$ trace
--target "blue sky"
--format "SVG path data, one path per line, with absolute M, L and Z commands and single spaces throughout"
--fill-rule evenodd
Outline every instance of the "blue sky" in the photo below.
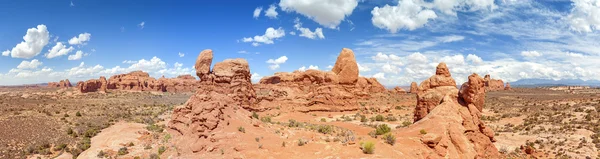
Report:
M 489 74 L 496 78 L 512 81 L 527 78 L 562 79 L 599 79 L 600 43 L 600 0 L 560 0 L 544 1 L 520 0 L 298 0 L 224 1 L 53 1 L 37 0 L 32 1 L 0 1 L 0 41 L 0 85 L 43 83 L 68 78 L 72 81 L 77 81 L 140 70 L 148 72 L 155 77 L 174 77 L 181 74 L 194 74 L 193 65 L 199 52 L 205 49 L 212 49 L 215 57 L 213 63 L 229 58 L 245 58 L 249 62 L 254 80 L 280 72 L 310 69 L 329 70 L 342 48 L 354 49 L 362 76 L 375 77 L 386 86 L 407 85 L 412 81 L 420 81 L 432 75 L 435 65 L 440 62 L 448 63 L 454 78 L 461 84 L 470 73 Z

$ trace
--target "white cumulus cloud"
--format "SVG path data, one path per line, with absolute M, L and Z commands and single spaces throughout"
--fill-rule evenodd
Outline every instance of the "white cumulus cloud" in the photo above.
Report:
M 277 29 L 275 29 L 271 27 L 270 27 L 268 28 L 267 28 L 264 35 L 257 35 L 253 37 L 245 37 L 241 40 L 244 42 L 251 42 L 253 46 L 258 46 L 261 44 L 259 43 L 268 44 L 272 44 L 275 42 L 272 40 L 280 38 L 285 36 L 285 32 L 281 27 Z
M 466 58 L 468 62 L 469 61 L 472 62 L 474 64 L 480 64 L 484 61 L 478 56 L 473 54 L 468 54 Z
M 89 33 L 82 33 L 75 37 L 72 38 L 67 42 L 71 45 L 85 45 L 87 41 L 89 41 L 91 38 L 91 34 Z
M 179 52 L 178 55 L 180 57 L 184 57 L 186 55 L 183 53 Z
M 353 11 L 358 5 L 358 0 L 281 0 L 279 5 L 283 11 L 290 12 L 294 11 L 307 17 L 312 19 L 316 22 L 325 27 L 330 28 L 336 28 L 346 17 L 351 15 Z
M 571 29 L 575 31 L 582 32 L 590 32 L 600 29 L 600 0 L 573 0 L 573 6 L 570 13 L 567 18 L 569 19 L 571 25 Z
M 48 31 L 46 26 L 42 24 L 37 26 L 37 28 L 29 28 L 25 36 L 23 36 L 24 41 L 23 41 L 15 46 L 10 52 L 11 56 L 14 58 L 24 58 L 28 59 L 38 55 L 47 44 L 48 44 L 49 40 L 49 31 Z M 3 51 L 3 55 L 5 54 Z
M 259 17 L 261 12 L 263 8 L 262 7 L 258 7 L 254 10 L 253 15 L 254 16 L 252 17 L 257 18 Z
M 10 51 L 8 50 L 2 52 L 2 56 L 9 56 L 10 55 Z
M 279 65 L 284 63 L 289 59 L 285 56 L 282 56 L 276 59 L 270 59 L 265 62 L 272 65 L 269 65 L 269 68 L 272 70 L 278 69 L 280 67 Z
M 80 50 L 78 50 L 75 54 L 71 55 L 68 56 L 68 60 L 79 60 L 83 57 L 84 53 Z
M 62 42 L 57 42 L 55 46 L 51 48 L 47 54 L 46 53 L 46 58 L 50 59 L 52 58 L 61 56 L 66 55 L 75 49 L 71 46 L 67 48 Z
M 277 18 L 278 14 L 277 10 L 276 12 L 277 7 L 274 5 L 270 5 L 270 7 L 266 10 L 265 11 L 265 16 L 269 17 L 269 18 L 273 19 Z M 255 11 L 256 13 L 256 10 Z
M 296 30 L 300 31 L 300 35 L 299 36 L 305 37 L 310 39 L 314 39 L 318 37 L 320 39 L 324 39 L 325 37 L 323 33 L 322 28 L 316 28 L 314 32 L 312 31 L 308 28 L 304 28 L 303 29 L 302 24 L 299 19 L 300 18 L 296 18 L 294 21 L 295 24 L 294 27 Z
M 372 17 L 372 22 L 376 27 L 387 30 L 392 33 L 395 33 L 401 29 L 414 30 L 421 27 L 425 24 L 431 19 L 438 18 L 435 12 L 422 6 L 415 0 L 400 0 L 397 6 L 392 6 L 386 5 L 382 7 L 376 7 L 371 11 Z
M 304 71 L 312 69 L 313 70 L 319 70 L 318 66 L 316 66 L 310 65 L 308 68 L 305 66 L 300 67 L 298 70 L 300 71 Z
M 23 61 L 16 67 L 19 69 L 35 69 L 43 64 L 43 63 L 37 60 L 38 59 L 34 59 L 30 61 Z

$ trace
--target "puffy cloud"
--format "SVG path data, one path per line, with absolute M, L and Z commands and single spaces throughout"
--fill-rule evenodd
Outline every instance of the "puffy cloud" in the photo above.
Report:
M 380 52 L 375 55 L 376 56 L 370 57 L 374 60 L 377 61 L 386 61 L 391 60 L 395 61 L 400 60 L 400 57 L 392 54 L 389 55 L 381 53 L 382 52 Z
M 183 67 L 183 64 L 178 62 L 174 63 L 172 68 L 165 68 L 160 70 L 155 73 L 157 75 L 165 75 L 174 77 L 177 76 L 185 74 L 195 74 L 195 69 L 192 68 L 194 67 Z
M 262 7 L 258 7 L 254 10 L 253 15 L 254 16 L 252 17 L 257 18 L 260 16 L 260 12 L 261 13 L 263 8 Z
M 464 36 L 454 35 L 451 35 L 447 36 L 439 37 L 438 40 L 444 43 L 448 43 L 452 42 L 461 41 L 465 39 L 465 37 Z
M 71 46 L 67 48 L 62 42 L 57 42 L 55 46 L 51 48 L 47 54 L 46 53 L 46 58 L 50 59 L 56 57 L 66 55 L 75 49 Z
M 358 67 L 360 72 L 368 72 L 372 70 L 369 68 L 370 67 L 360 65 L 360 63 L 357 63 Z M 333 68 L 332 66 L 331 68 Z
M 278 58 L 274 60 L 275 59 L 270 59 L 265 62 L 270 64 L 272 65 L 269 65 L 269 68 L 272 70 L 278 69 L 280 67 L 279 65 L 284 63 L 289 59 L 285 56 L 282 56 Z
M 456 54 L 458 55 L 450 56 L 446 56 L 442 57 L 440 61 L 443 62 L 444 62 L 449 65 L 464 65 L 465 63 L 465 59 L 463 55 L 461 54 Z
M 89 33 L 82 33 L 75 37 L 72 38 L 67 42 L 71 45 L 85 45 L 87 41 L 88 42 L 91 38 L 91 34 Z
M 523 57 L 538 57 L 542 55 L 542 54 L 536 51 L 522 51 L 521 54 Z
M 307 70 L 307 67 L 305 66 L 303 66 L 298 69 L 300 71 L 304 71 L 308 70 L 312 69 L 315 70 L 319 70 L 318 66 L 316 66 L 310 65 Z
M 61 74 L 65 74 L 65 77 L 71 77 L 82 78 L 93 77 L 98 78 L 94 76 L 96 76 L 105 69 L 104 68 L 104 67 L 100 65 L 90 66 L 92 67 L 86 67 L 84 62 L 81 62 L 79 66 L 75 67 L 72 68 L 67 70 L 63 73 Z
M 425 56 L 419 52 L 414 52 L 416 53 L 413 53 L 407 56 L 407 59 L 412 63 L 426 63 L 428 61 L 426 56 Z
M 8 50 L 2 52 L 2 56 L 9 56 L 10 55 L 10 51 Z
M 279 5 L 283 11 L 290 12 L 294 11 L 307 17 L 312 19 L 316 22 L 325 27 L 332 28 L 336 28 L 346 17 L 351 15 L 353 11 L 358 5 L 358 0 L 281 0 Z
M 296 32 L 292 31 L 290 31 L 289 34 L 292 35 L 296 35 Z
M 244 42 L 251 42 L 253 46 L 258 46 L 261 44 L 259 43 L 268 44 L 272 44 L 275 42 L 272 40 L 280 38 L 284 36 L 285 36 L 285 32 L 281 27 L 277 29 L 275 29 L 271 27 L 270 27 L 268 28 L 267 28 L 264 35 L 257 35 L 252 38 L 253 37 L 245 37 L 241 40 Z
M 26 35 L 23 37 L 24 41 L 16 45 L 10 52 L 12 57 L 15 58 L 24 58 L 28 59 L 38 55 L 47 44 L 48 44 L 49 40 L 49 31 L 48 31 L 46 26 L 42 24 L 37 26 L 37 28 L 29 28 L 27 31 Z M 5 52 L 3 52 L 4 56 Z
M 590 32 L 600 29 L 600 0 L 573 0 L 573 6 L 570 13 L 567 18 L 570 22 L 572 30 L 580 32 Z
M 265 16 L 266 16 L 273 19 L 277 18 L 278 14 L 279 13 L 275 10 L 278 8 L 274 5 L 270 5 L 270 7 L 266 10 L 265 11 Z M 255 11 L 256 13 L 256 10 Z
M 396 74 L 400 72 L 401 70 L 402 69 L 397 67 L 397 66 L 389 64 L 390 63 L 387 63 L 383 65 L 381 70 L 386 73 L 391 73 Z
M 144 29 L 145 25 L 145 22 L 144 21 L 138 24 L 138 26 L 142 29 Z
M 38 59 L 34 59 L 30 61 L 23 61 L 16 67 L 19 69 L 35 69 L 43 64 L 43 63 L 37 60 Z
M 79 60 L 83 57 L 84 53 L 80 50 L 78 50 L 75 54 L 71 55 L 68 56 L 68 60 Z
M 303 29 L 302 24 L 299 19 L 300 18 L 296 18 L 294 21 L 295 24 L 294 27 L 296 30 L 300 31 L 301 34 L 299 36 L 305 37 L 310 39 L 314 39 L 318 37 L 319 39 L 323 39 L 325 38 L 323 33 L 322 28 L 316 28 L 314 32 L 313 32 L 308 28 L 304 28 Z
M 260 81 L 260 79 L 264 76 L 261 76 L 261 75 L 257 73 L 253 73 L 251 76 L 251 81 L 255 83 Z
M 148 60 L 142 59 L 138 61 L 136 62 L 138 63 L 134 63 L 128 68 L 132 70 L 137 70 L 154 71 L 162 69 L 166 67 L 166 63 L 159 58 L 155 56 L 152 59 Z
M 327 68 L 332 69 L 334 67 L 332 65 L 328 65 Z M 357 64 L 358 64 L 358 63 L 357 62 Z M 360 69 L 360 68 L 359 67 L 359 69 Z
M 183 53 L 179 52 L 178 55 L 180 57 L 184 57 L 186 55 Z
M 387 79 L 385 77 L 385 73 L 380 72 L 378 73 L 377 73 L 372 76 L 373 78 L 382 79 Z
M 386 5 L 382 7 L 376 7 L 371 11 L 372 17 L 372 22 L 376 27 L 390 31 L 392 33 L 396 33 L 398 30 L 403 29 L 414 30 L 421 27 L 425 24 L 431 19 L 438 18 L 435 12 L 422 6 L 415 0 L 400 0 L 397 6 L 392 6 Z
M 466 59 L 474 64 L 479 64 L 483 63 L 483 61 L 479 56 L 472 54 L 468 54 Z

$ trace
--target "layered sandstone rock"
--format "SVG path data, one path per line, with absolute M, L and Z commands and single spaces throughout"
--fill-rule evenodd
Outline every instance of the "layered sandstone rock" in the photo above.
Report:
M 77 89 L 82 93 L 94 92 L 98 91 L 101 87 L 102 83 L 101 80 L 95 79 L 91 79 L 86 81 L 81 81 L 77 83 Z
M 410 86 L 410 93 L 416 94 L 418 91 L 418 86 L 416 82 L 412 82 Z
M 104 76 L 100 76 L 100 84 L 101 82 L 100 90 L 98 91 L 106 93 L 107 92 L 108 82 Z
M 63 80 L 62 80 L 58 82 L 49 82 L 47 87 L 52 88 L 68 88 L 72 87 L 72 86 L 71 82 L 67 79 Z
M 435 108 L 445 96 L 451 95 L 458 92 L 455 81 L 451 76 L 446 64 L 442 62 L 436 68 L 436 74 L 427 79 L 420 84 L 418 89 L 417 98 L 417 105 L 415 109 L 414 118 L 415 122 L 425 117 L 429 112 Z
M 394 89 L 390 90 L 394 93 L 403 94 L 407 92 L 402 88 L 398 86 L 395 86 L 397 87 L 394 87 Z
M 201 81 L 204 81 L 211 80 L 210 76 L 208 76 L 210 72 L 210 65 L 211 67 L 213 57 L 212 50 L 208 49 L 202 51 L 197 58 L 196 62 L 194 68 L 195 66 L 196 71 L 196 75 L 200 78 Z
M 335 65 L 331 71 L 308 70 L 304 71 L 295 71 L 290 73 L 282 72 L 275 73 L 273 76 L 269 76 L 262 78 L 256 88 L 265 94 L 259 97 L 259 100 L 263 100 L 272 101 L 276 100 L 282 103 L 289 103 L 289 105 L 295 105 L 294 110 L 303 112 L 314 111 L 346 111 L 357 110 L 359 106 L 356 100 L 362 98 L 368 98 L 373 94 L 387 92 L 387 89 L 374 78 L 358 77 L 358 67 L 353 51 L 344 47 L 338 57 Z M 265 103 L 266 106 L 271 103 Z
M 424 158 L 499 158 L 500 155 L 493 143 L 494 139 L 494 132 L 489 128 L 480 120 L 485 96 L 485 80 L 476 74 L 469 76 L 468 81 L 462 85 L 460 91 L 456 87 L 445 64 L 441 63 L 437 68 L 436 74 L 421 83 L 418 95 L 418 104 L 415 110 L 415 123 L 408 128 L 397 131 L 397 136 L 401 136 L 398 142 L 403 143 L 405 142 L 410 143 L 413 141 L 411 136 L 418 135 L 422 131 L 426 131 L 427 135 L 421 135 L 421 144 L 425 145 L 424 149 L 415 146 L 413 151 L 425 154 Z
M 168 125 L 168 130 L 174 132 L 176 140 L 175 142 L 178 148 L 185 153 L 200 154 L 217 150 L 224 145 L 229 145 L 233 144 L 228 139 L 236 138 L 230 133 L 224 133 L 231 122 L 239 122 L 235 126 L 244 125 L 252 127 L 250 121 L 250 114 L 247 110 L 239 108 L 252 108 L 255 102 L 256 95 L 250 80 L 251 76 L 249 66 L 246 60 L 242 59 L 228 59 L 220 63 L 216 63 L 212 71 L 207 71 L 202 67 L 196 67 L 200 77 L 213 77 L 211 81 L 202 81 L 200 88 L 184 105 L 174 109 L 172 119 Z M 212 61 L 212 59 L 203 59 L 199 58 L 197 62 L 203 60 L 207 60 Z
M 494 91 L 503 90 L 505 89 L 504 82 L 502 80 L 494 79 L 491 78 L 490 75 L 485 75 L 484 79 L 485 83 L 486 91 Z
M 334 66 L 332 69 L 332 73 L 333 72 L 339 76 L 339 83 L 342 84 L 353 84 L 358 80 L 358 76 L 359 72 L 358 67 L 353 51 L 347 48 L 343 48 L 342 51 L 338 57 Z

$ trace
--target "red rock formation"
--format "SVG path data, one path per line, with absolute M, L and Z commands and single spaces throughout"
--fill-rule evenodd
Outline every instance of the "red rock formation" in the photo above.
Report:
M 414 122 L 418 121 L 423 118 L 432 110 L 437 106 L 444 97 L 449 95 L 454 92 L 457 93 L 456 84 L 454 80 L 451 76 L 446 64 L 442 62 L 436 68 L 436 74 L 427 79 L 420 84 L 417 95 L 417 105 L 415 109 L 414 118 Z
M 68 88 L 72 87 L 72 86 L 71 82 L 67 79 L 63 80 L 59 81 L 61 82 L 49 82 L 47 87 L 50 88 Z
M 418 86 L 416 82 L 412 82 L 410 88 L 410 93 L 417 94 L 418 92 Z
M 206 76 L 210 74 L 210 65 L 211 67 L 213 57 L 212 50 L 208 49 L 202 51 L 197 58 L 195 65 L 196 73 L 197 76 L 199 77 L 201 81 L 207 81 L 212 82 L 210 76 Z
M 511 87 L 509 82 L 506 82 L 506 84 L 504 90 L 511 90 Z
M 505 89 L 504 84 L 505 83 L 501 80 L 493 79 L 489 76 L 491 75 L 485 75 L 484 79 L 485 83 L 486 91 L 494 91 L 503 90 Z
M 101 80 L 95 79 L 91 79 L 86 81 L 81 81 L 77 83 L 77 87 L 80 92 L 83 93 L 94 92 L 98 91 L 101 87 L 102 83 Z
M 249 77 L 251 77 L 248 63 L 243 59 L 228 59 L 220 63 L 216 63 L 212 71 L 202 70 L 202 67 L 197 67 L 198 77 L 214 77 L 212 81 L 202 81 L 200 88 L 183 106 L 175 108 L 173 112 L 172 119 L 168 124 L 168 131 L 174 132 L 178 149 L 186 153 L 197 154 L 201 154 L 218 150 L 220 146 L 228 144 L 227 139 L 236 138 L 230 134 L 223 133 L 224 129 L 232 122 L 242 122 L 241 125 L 249 125 L 246 127 L 251 127 L 249 121 L 253 121 L 249 118 L 250 114 L 247 110 L 237 108 L 251 108 L 255 101 L 256 96 Z M 212 59 L 203 59 L 208 60 L 212 61 Z M 202 60 L 199 57 L 198 61 Z
M 454 83 L 445 64 L 441 63 L 437 68 L 436 74 L 421 83 L 418 95 L 418 104 L 415 110 L 415 123 L 406 129 L 397 130 L 397 136 L 401 136 L 398 142 L 411 142 L 413 136 L 422 130 L 428 133 L 421 136 L 421 142 L 428 147 L 425 150 L 417 148 L 413 149 L 427 155 L 423 158 L 499 158 L 500 155 L 493 143 L 494 139 L 494 132 L 483 123 L 480 119 L 485 96 L 485 80 L 476 74 L 469 76 L 468 81 L 463 84 L 459 92 Z
M 100 76 L 100 79 L 99 79 L 101 83 L 100 90 L 98 91 L 105 93 L 107 92 L 108 82 L 104 76 Z
M 387 89 L 374 78 L 358 77 L 358 66 L 355 59 L 352 50 L 344 48 L 337 59 L 336 64 L 331 71 L 308 70 L 306 71 L 295 71 L 291 73 L 279 72 L 272 76 L 268 76 L 261 79 L 259 83 L 255 87 L 265 92 L 270 92 L 267 95 L 259 97 L 260 100 L 266 100 L 270 101 L 277 100 L 284 103 L 294 102 L 289 105 L 300 105 L 300 107 L 294 107 L 294 110 L 303 112 L 312 111 L 341 111 L 356 110 L 360 107 L 356 101 L 359 98 L 367 98 L 372 94 L 376 93 L 387 92 Z
M 353 51 L 349 49 L 343 47 L 342 51 L 338 57 L 334 66 L 332 69 L 332 73 L 333 72 L 339 76 L 339 83 L 342 84 L 354 84 L 358 79 L 359 70 L 358 69 L 358 65 L 355 58 Z
M 393 93 L 404 94 L 406 93 L 406 91 L 400 87 L 398 86 L 396 86 L 392 91 Z

